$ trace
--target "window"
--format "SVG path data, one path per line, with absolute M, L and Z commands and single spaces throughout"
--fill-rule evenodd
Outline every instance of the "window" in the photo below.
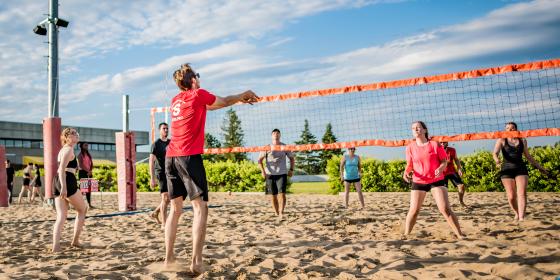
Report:
M 116 145 L 112 144 L 111 147 L 111 151 L 116 151 Z
M 90 144 L 90 150 L 99 150 L 98 145 L 99 144 Z
M 14 147 L 14 140 L 9 139 L 7 140 L 6 141 L 6 147 Z
M 29 140 L 23 140 L 23 147 L 26 148 L 31 148 L 31 141 Z
M 0 145 L 5 146 L 6 144 L 4 139 L 0 139 Z

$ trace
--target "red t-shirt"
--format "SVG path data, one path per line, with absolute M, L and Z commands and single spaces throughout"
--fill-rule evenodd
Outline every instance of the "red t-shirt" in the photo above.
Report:
M 425 145 L 421 146 L 417 145 L 416 141 L 412 141 L 406 148 L 407 171 L 413 171 L 413 182 L 421 184 L 428 184 L 439 181 L 444 179 L 444 172 L 440 173 L 436 178 L 435 171 L 440 165 L 442 161 L 447 159 L 447 155 L 443 147 L 438 142 L 430 141 Z
M 457 156 L 456 154 L 456 150 L 455 149 L 451 147 L 447 147 L 446 151 L 448 158 L 449 162 L 445 170 L 444 175 L 454 174 L 457 173 L 454 162 Z
M 172 136 L 166 152 L 166 157 L 189 156 L 203 153 L 206 115 L 207 110 L 206 106 L 214 103 L 216 96 L 203 89 L 198 89 L 194 90 L 189 90 L 181 92 L 172 99 L 171 108 L 171 126 Z

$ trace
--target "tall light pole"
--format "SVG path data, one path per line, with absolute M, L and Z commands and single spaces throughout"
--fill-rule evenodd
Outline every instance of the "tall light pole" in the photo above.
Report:
M 61 119 L 59 118 L 58 101 L 59 84 L 58 69 L 58 27 L 67 27 L 69 23 L 68 21 L 58 18 L 58 0 L 49 0 L 49 13 L 46 19 L 40 22 L 33 30 L 38 35 L 48 35 L 49 40 L 48 73 L 48 117 L 43 120 L 43 137 L 44 157 L 45 179 L 45 196 L 49 199 L 49 203 L 52 204 L 52 187 L 53 176 L 56 176 L 57 164 L 57 154 L 61 147 L 61 143 L 57 140 L 61 132 Z

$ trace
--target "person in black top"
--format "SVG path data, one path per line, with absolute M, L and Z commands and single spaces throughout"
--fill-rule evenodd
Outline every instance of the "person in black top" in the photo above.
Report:
M 162 229 L 164 229 L 167 216 L 167 207 L 169 204 L 169 200 L 166 176 L 165 171 L 165 160 L 166 150 L 169 143 L 168 134 L 168 124 L 164 122 L 159 124 L 160 138 L 153 143 L 151 148 L 151 152 L 149 160 L 150 182 L 151 187 L 154 188 L 156 184 L 156 179 L 160 190 L 161 197 L 161 201 L 157 208 L 150 214 L 155 219 L 157 223 L 162 225 Z M 160 217 L 159 213 L 161 213 L 161 221 Z
M 33 169 L 33 167 L 32 163 L 28 163 L 28 164 L 23 171 L 23 181 L 21 190 L 18 199 L 18 204 L 21 204 L 21 201 L 23 197 L 23 193 L 27 190 L 27 194 L 28 202 L 31 203 L 31 192 L 32 192 L 30 184 L 31 182 L 31 173 Z
M 85 220 L 85 216 L 87 211 L 87 207 L 79 190 L 75 174 L 78 167 L 78 163 L 74 154 L 74 146 L 79 142 L 79 134 L 75 129 L 67 127 L 62 131 L 61 136 L 62 147 L 58 155 L 58 161 L 59 165 L 57 171 L 57 176 L 54 177 L 53 184 L 53 195 L 55 198 L 55 207 L 57 215 L 53 230 L 53 237 L 52 252 L 60 252 L 60 241 L 63 230 L 64 224 L 67 218 L 69 204 L 71 204 L 77 213 L 74 226 L 74 233 L 71 246 L 76 247 L 80 247 L 79 239 Z
M 7 185 L 9 192 L 9 204 L 12 204 L 12 200 L 13 184 L 14 177 L 15 171 L 11 164 L 10 160 L 6 160 L 5 163 L 6 167 L 7 179 Z
M 497 140 L 493 153 L 493 158 L 498 169 L 500 169 L 500 177 L 506 191 L 509 204 L 515 214 L 514 220 L 524 221 L 526 208 L 527 201 L 526 194 L 526 190 L 528 182 L 528 171 L 523 159 L 523 154 L 528 162 L 543 173 L 548 175 L 548 172 L 535 161 L 533 157 L 529 154 L 526 139 L 522 138 L 503 138 Z M 517 124 L 513 122 L 506 123 L 506 131 L 517 131 Z M 502 152 L 503 162 L 499 159 L 499 152 Z
M 36 193 L 40 198 L 42 202 L 43 200 L 44 202 L 44 197 L 41 192 L 41 186 L 42 186 L 39 166 L 36 164 L 34 164 L 33 173 L 34 171 L 34 176 L 31 183 L 32 188 L 31 201 L 34 202 Z

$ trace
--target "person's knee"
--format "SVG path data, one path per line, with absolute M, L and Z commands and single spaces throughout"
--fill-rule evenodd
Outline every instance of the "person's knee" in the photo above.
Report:
M 465 191 L 465 186 L 462 184 L 460 184 L 459 186 L 458 184 L 458 188 L 459 192 L 464 193 Z
M 193 207 L 193 213 L 196 215 L 205 215 L 208 213 L 208 209 L 207 202 L 203 200 L 200 198 L 196 198 L 196 199 L 191 201 L 191 203 Z
M 417 207 L 411 207 L 409 210 L 409 214 L 413 216 L 413 217 L 417 217 L 419 215 L 420 209 Z
M 179 202 L 173 201 L 172 200 L 169 214 L 176 218 L 179 218 L 181 215 L 183 211 L 182 212 L 182 207 Z
M 87 211 L 87 207 L 82 207 L 78 209 L 76 209 L 78 216 L 83 217 L 86 215 Z

